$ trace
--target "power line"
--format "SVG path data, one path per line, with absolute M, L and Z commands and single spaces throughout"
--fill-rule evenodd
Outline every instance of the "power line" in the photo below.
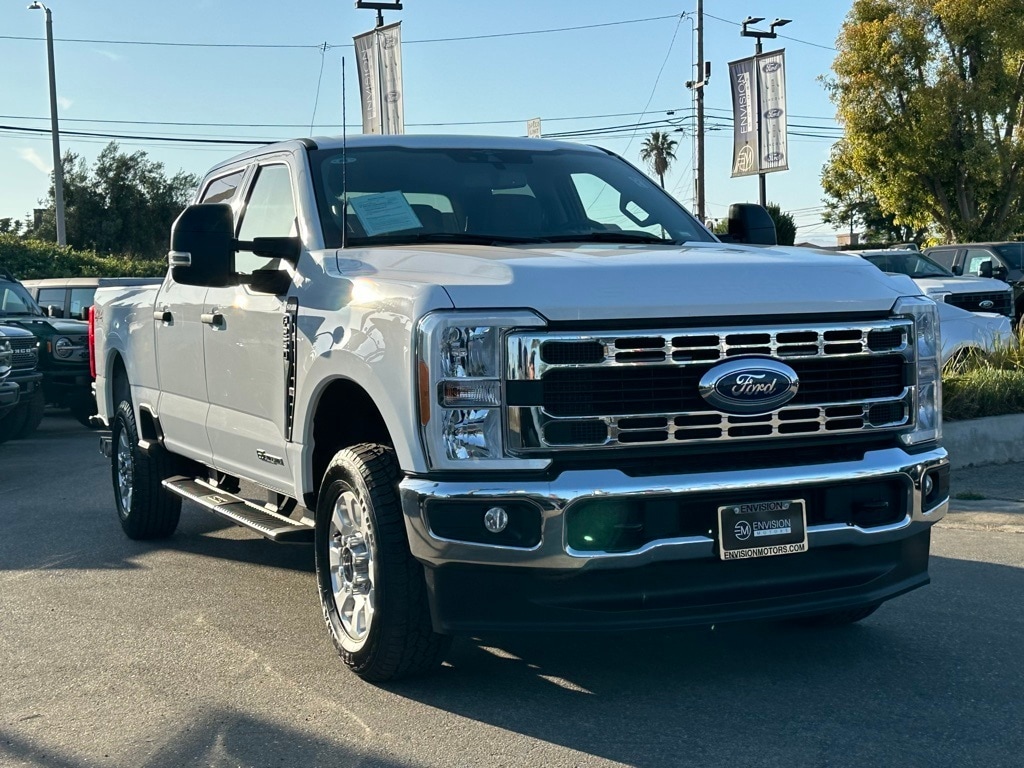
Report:
M 350 43 L 337 44 L 321 43 L 312 45 L 294 44 L 203 43 L 132 40 L 114 40 L 71 38 L 55 38 L 55 42 L 113 45 L 128 45 L 170 47 L 223 48 L 238 49 L 307 49 L 311 50 L 355 47 Z M 683 18 L 687 14 L 672 14 L 662 16 L 566 27 L 441 38 L 404 40 L 402 45 L 466 41 L 568 32 Z M 23 36 L 0 35 L 0 39 L 27 41 L 42 41 L 46 38 Z
M 62 117 L 61 122 L 73 122 L 118 125 L 147 125 L 203 127 L 252 128 L 307 128 L 307 124 L 267 123 L 229 123 L 185 121 L 125 120 Z M 406 123 L 406 127 L 477 126 L 511 124 L 522 125 L 526 123 L 526 118 L 483 121 L 473 121 Z M 543 117 L 544 122 L 571 121 L 640 116 L 645 113 L 637 112 L 551 117 Z M 17 115 L 0 115 L 0 120 L 29 120 L 48 121 L 50 117 Z M 341 128 L 336 124 L 319 124 L 315 127 Z M 676 112 L 684 110 L 678 107 L 673 109 L 652 111 Z M 352 124 L 350 128 L 359 128 L 361 124 Z

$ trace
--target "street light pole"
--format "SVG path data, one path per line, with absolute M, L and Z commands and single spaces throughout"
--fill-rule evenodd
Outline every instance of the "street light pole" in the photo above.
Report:
M 41 2 L 32 2 L 27 8 L 34 10 L 45 10 L 46 29 L 51 125 L 52 146 L 54 167 L 54 184 L 56 231 L 57 242 L 60 247 L 66 245 L 65 218 L 63 187 L 63 173 L 59 140 L 58 114 L 57 109 L 53 41 L 52 18 L 50 9 Z
M 773 39 L 777 37 L 776 28 L 791 23 L 791 20 L 778 18 L 771 22 L 768 31 L 751 29 L 750 25 L 759 23 L 766 20 L 762 17 L 748 17 L 742 23 L 740 36 L 755 37 L 755 67 L 757 59 L 763 52 L 763 38 L 769 38 Z M 757 102 L 757 107 L 758 165 L 759 205 L 767 206 L 766 195 L 765 173 L 760 170 L 763 160 L 761 156 L 762 126 L 762 111 L 760 87 L 759 82 L 756 88 Z

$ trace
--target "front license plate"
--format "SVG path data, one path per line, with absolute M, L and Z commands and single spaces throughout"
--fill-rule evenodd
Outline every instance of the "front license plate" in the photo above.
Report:
M 808 550 L 805 505 L 802 499 L 793 500 L 752 502 L 720 506 L 718 510 L 719 522 L 719 552 L 722 560 L 744 559 L 802 552 Z

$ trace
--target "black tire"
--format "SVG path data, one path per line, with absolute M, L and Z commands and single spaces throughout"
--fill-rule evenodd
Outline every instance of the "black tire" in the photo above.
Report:
M 820 628 L 844 626 L 858 622 L 868 617 L 877 611 L 880 605 L 872 605 L 835 611 L 801 618 L 794 621 L 798 624 L 807 627 L 816 627 Z
M 38 428 L 43 418 L 45 410 L 45 396 L 40 386 L 35 391 L 26 405 L 18 407 L 24 409 L 23 420 L 15 436 L 18 439 L 23 439 L 32 435 Z
M 20 404 L 0 417 L 0 444 L 16 438 L 22 427 L 26 416 L 27 409 Z
M 174 474 L 172 456 L 158 446 L 148 454 L 142 452 L 138 445 L 139 436 L 131 402 L 123 399 L 117 407 L 112 427 L 111 471 L 115 501 L 120 522 L 125 533 L 130 538 L 140 540 L 163 538 L 173 534 L 180 518 L 181 499 L 165 490 L 161 484 L 162 480 Z
M 69 405 L 72 416 L 82 425 L 90 429 L 95 427 L 90 423 L 89 418 L 98 412 L 95 400 L 90 396 L 73 399 Z
M 441 665 L 452 638 L 432 631 L 423 566 L 410 554 L 398 492 L 399 470 L 392 450 L 381 445 L 361 444 L 337 453 L 328 467 L 321 488 L 316 512 L 315 543 L 316 572 L 322 609 L 331 639 L 343 660 L 358 676 L 369 681 L 387 681 L 431 671 Z
M 22 426 L 25 416 L 25 409 L 18 406 L 0 417 L 0 444 L 14 439 L 17 432 Z

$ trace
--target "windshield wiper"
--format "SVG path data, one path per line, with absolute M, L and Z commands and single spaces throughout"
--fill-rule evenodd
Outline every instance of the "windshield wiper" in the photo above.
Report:
M 663 238 L 650 234 L 609 231 L 605 232 L 594 232 L 551 236 L 547 239 L 552 243 L 563 242 L 586 242 L 609 243 L 675 245 L 683 245 L 687 240 L 675 240 Z
M 514 237 L 514 236 L 443 232 L 439 233 L 418 233 L 392 234 L 373 237 L 348 238 L 347 246 L 397 245 L 429 244 L 478 244 L 487 245 L 548 243 L 549 239 L 533 237 Z

